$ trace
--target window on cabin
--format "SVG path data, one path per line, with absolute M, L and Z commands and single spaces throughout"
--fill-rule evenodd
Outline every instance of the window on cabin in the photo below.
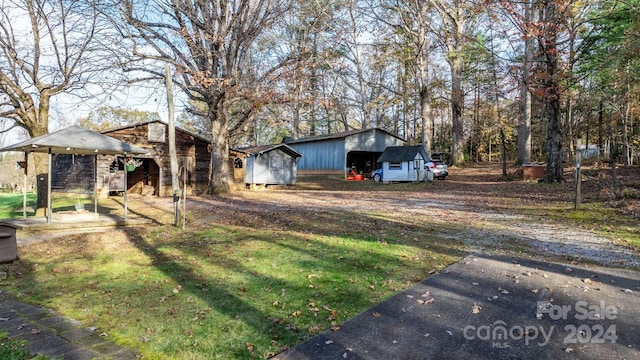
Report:
M 389 165 L 389 169 L 402 169 L 402 163 L 400 162 L 390 162 Z
M 148 124 L 148 141 L 151 142 L 159 142 L 164 143 L 165 141 L 165 128 L 164 124 L 158 123 L 152 123 Z

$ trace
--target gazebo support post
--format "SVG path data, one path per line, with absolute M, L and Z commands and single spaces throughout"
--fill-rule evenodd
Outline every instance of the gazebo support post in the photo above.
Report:
M 52 155 L 51 148 L 49 148 L 48 155 L 48 163 L 47 186 L 47 224 L 51 224 L 52 212 L 51 197 L 52 189 L 51 185 L 52 177 Z
M 94 211 L 97 215 L 98 211 L 98 199 L 97 201 L 98 195 L 97 185 L 98 177 L 97 179 L 98 165 L 98 156 L 96 153 L 94 160 Z
M 26 208 L 27 204 L 27 186 L 28 178 L 27 174 L 28 168 L 28 154 L 26 151 L 24 154 L 24 170 L 23 191 L 23 219 L 27 219 L 27 212 Z
M 128 218 L 128 204 L 127 199 L 128 181 L 128 174 L 126 166 L 127 156 L 126 152 L 125 154 L 124 152 L 124 220 L 126 221 Z

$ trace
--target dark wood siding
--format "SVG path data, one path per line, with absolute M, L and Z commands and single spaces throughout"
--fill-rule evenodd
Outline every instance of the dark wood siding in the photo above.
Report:
M 133 157 L 147 162 L 153 160 L 158 167 L 151 166 L 145 171 L 137 169 L 128 175 L 129 188 L 138 182 L 143 181 L 152 182 L 156 189 L 156 194 L 163 196 L 172 196 L 171 175 L 167 128 L 166 124 L 159 122 L 152 122 L 105 132 L 104 134 L 149 151 L 147 155 Z M 208 183 L 208 171 L 210 156 L 209 143 L 202 139 L 180 129 L 176 129 L 176 150 L 178 158 L 178 166 L 185 169 L 187 174 L 187 195 L 202 194 L 206 190 Z M 164 126 L 165 136 L 161 137 L 159 125 Z M 152 125 L 153 133 L 150 141 L 149 130 L 150 123 Z M 105 169 L 105 162 L 101 162 L 99 168 Z
M 52 166 L 51 187 L 52 191 L 59 192 L 82 193 L 94 193 L 95 156 L 89 155 L 54 154 L 52 157 Z

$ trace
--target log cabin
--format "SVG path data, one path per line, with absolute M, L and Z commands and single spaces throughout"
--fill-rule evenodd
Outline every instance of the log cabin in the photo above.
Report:
M 102 131 L 102 134 L 112 137 L 148 151 L 148 153 L 125 158 L 121 156 L 98 156 L 97 169 L 98 191 L 100 195 L 105 196 L 112 193 L 125 191 L 124 186 L 124 176 L 127 176 L 127 192 L 132 193 L 139 193 L 144 195 L 173 196 L 169 151 L 168 132 L 168 124 L 158 120 L 154 120 Z M 208 185 L 210 156 L 211 150 L 210 143 L 207 139 L 180 128 L 176 127 L 176 149 L 181 177 L 181 183 L 186 175 L 186 195 L 198 195 L 205 192 Z

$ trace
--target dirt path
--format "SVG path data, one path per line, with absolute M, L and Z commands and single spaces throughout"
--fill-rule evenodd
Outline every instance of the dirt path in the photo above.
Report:
M 437 180 L 431 184 L 381 184 L 370 182 L 350 182 L 337 178 L 316 177 L 312 178 L 300 177 L 298 185 L 290 187 L 273 187 L 258 191 L 242 191 L 219 197 L 190 197 L 187 202 L 188 212 L 191 216 L 190 225 L 203 226 L 213 222 L 231 224 L 247 221 L 260 222 L 261 226 L 282 226 L 280 219 L 287 214 L 304 212 L 308 217 L 323 212 L 372 212 L 403 221 L 407 218 L 433 228 L 437 235 L 465 244 L 471 252 L 480 255 L 509 255 L 535 257 L 543 256 L 574 262 L 593 262 L 607 266 L 640 268 L 640 259 L 638 251 L 615 243 L 610 239 L 599 234 L 596 228 L 589 228 L 532 214 L 531 209 L 543 207 L 553 207 L 571 211 L 573 198 L 571 183 L 549 185 L 520 181 L 500 182 L 500 167 L 495 163 L 453 170 L 445 182 Z M 130 207 L 134 214 L 147 216 L 164 223 L 172 223 L 173 204 L 169 198 L 142 197 L 130 197 Z M 33 235 L 34 240 L 46 239 L 48 235 Z M 633 174 L 638 181 L 640 171 Z M 589 189 L 595 193 L 599 189 Z
M 435 181 L 432 185 L 382 184 L 364 184 L 359 188 L 350 182 L 330 180 L 319 189 L 301 179 L 297 187 L 273 188 L 261 191 L 243 191 L 221 198 L 194 198 L 189 203 L 190 209 L 213 210 L 211 217 L 199 218 L 197 224 L 228 217 L 228 211 L 250 213 L 268 223 L 269 215 L 288 211 L 301 211 L 316 212 L 329 211 L 380 212 L 399 219 L 409 216 L 421 219 L 427 224 L 435 225 L 441 235 L 466 244 L 476 254 L 503 255 L 516 249 L 524 255 L 545 255 L 580 261 L 594 262 L 608 266 L 640 268 L 640 259 L 638 252 L 615 243 L 595 231 L 543 217 L 528 215 L 526 209 L 543 206 L 557 206 L 570 210 L 572 206 L 571 184 L 559 184 L 547 185 L 520 181 L 506 182 L 498 181 L 501 169 L 494 164 L 478 167 L 452 170 L 451 176 L 444 181 Z
M 454 193 L 462 193 L 459 197 L 466 207 L 459 210 L 455 217 L 459 219 L 475 219 L 474 226 L 452 237 L 463 241 L 479 253 L 496 254 L 505 243 L 519 245 L 523 252 L 530 253 L 572 258 L 574 262 L 589 261 L 608 266 L 640 268 L 640 257 L 638 251 L 618 244 L 606 237 L 599 234 L 597 228 L 592 229 L 540 216 L 531 216 L 527 209 L 542 207 L 557 206 L 568 211 L 573 210 L 573 183 L 547 185 L 530 182 L 515 181 L 508 183 L 497 181 L 501 174 L 496 166 L 486 166 L 478 168 L 471 168 L 460 171 L 458 177 L 454 176 L 446 186 Z M 626 176 L 637 177 L 636 171 Z M 599 188 L 592 188 L 587 191 L 596 192 Z M 479 198 L 471 193 L 482 194 Z M 587 194 L 587 196 L 597 196 L 597 194 Z

